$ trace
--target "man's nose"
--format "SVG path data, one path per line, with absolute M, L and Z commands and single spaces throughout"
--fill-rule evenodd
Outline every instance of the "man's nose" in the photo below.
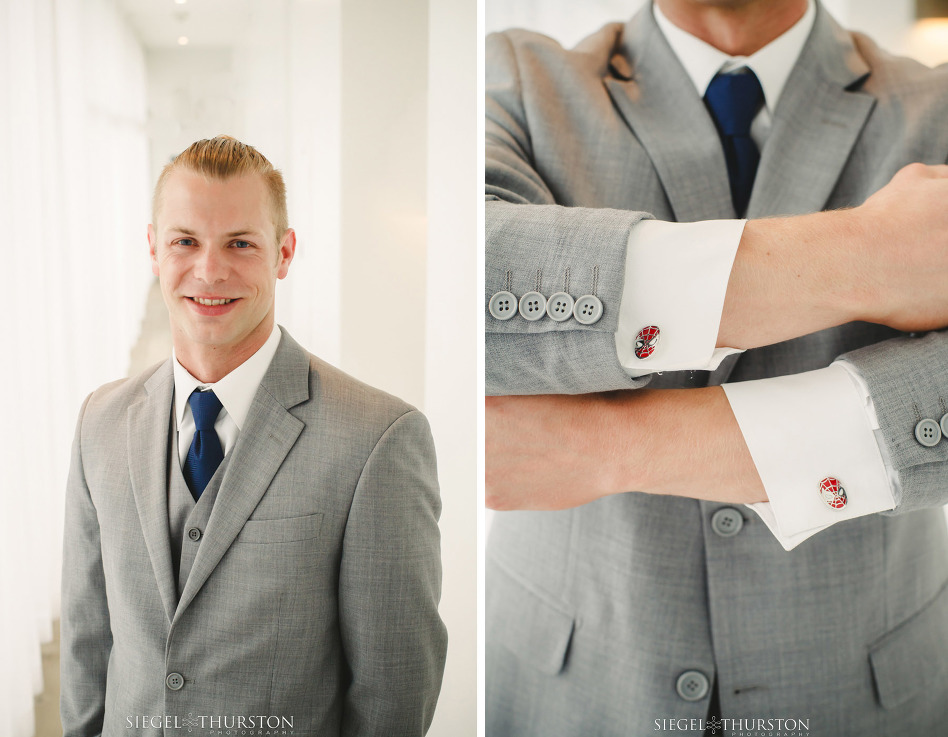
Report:
M 225 279 L 229 270 L 227 264 L 226 254 L 215 248 L 205 248 L 199 253 L 193 268 L 193 273 L 194 277 L 206 283 L 213 283 L 221 281 Z

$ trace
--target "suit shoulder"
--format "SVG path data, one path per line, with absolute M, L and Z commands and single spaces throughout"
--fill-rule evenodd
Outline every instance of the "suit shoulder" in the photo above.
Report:
M 107 383 L 94 390 L 87 398 L 83 418 L 84 425 L 90 423 L 111 424 L 123 418 L 129 406 L 143 397 L 146 392 L 146 384 L 158 378 L 161 371 L 166 368 L 167 360 L 153 365 L 136 376 L 124 378 Z M 167 371 L 169 381 L 174 379 L 169 367 Z
M 879 47 L 872 39 L 861 33 L 852 32 L 853 41 L 860 54 L 872 70 L 864 87 L 880 99 L 915 99 L 922 97 L 931 96 L 933 101 L 945 102 L 948 97 L 948 64 L 933 68 L 914 59 L 895 55 Z
M 320 400 L 317 404 L 329 407 L 345 415 L 350 421 L 359 420 L 366 425 L 366 429 L 377 427 L 384 430 L 402 416 L 412 412 L 422 415 L 417 408 L 398 397 L 368 384 L 315 356 L 308 354 L 310 363 L 310 398 Z
M 526 73 L 537 73 L 543 70 L 555 75 L 570 69 L 594 73 L 598 78 L 606 75 L 610 62 L 621 44 L 625 25 L 616 22 L 607 24 L 568 50 L 556 40 L 539 32 L 516 28 L 490 34 L 486 42 L 486 53 L 488 76 L 493 67 L 513 64 Z

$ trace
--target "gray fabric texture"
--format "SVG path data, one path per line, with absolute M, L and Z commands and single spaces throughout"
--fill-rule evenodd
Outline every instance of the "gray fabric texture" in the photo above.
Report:
M 206 529 L 230 456 L 224 458 L 196 503 L 184 477 L 178 455 L 175 441 L 169 441 L 168 490 L 169 530 L 172 554 L 172 565 L 177 585 L 178 597 L 184 589 L 200 545 L 200 540 L 191 540 L 187 535 L 187 530 L 196 529 L 203 533 Z
M 676 694 L 675 681 L 684 670 L 698 670 L 717 683 L 724 717 L 808 719 L 812 736 L 940 735 L 948 722 L 948 541 L 941 505 L 948 502 L 948 443 L 925 449 L 914 440 L 915 411 L 940 419 L 939 401 L 948 399 L 948 336 L 941 332 L 913 338 L 878 325 L 851 324 L 746 353 L 711 373 L 668 372 L 631 381 L 617 364 L 612 334 L 623 287 L 626 240 L 631 227 L 643 217 L 680 222 L 734 217 L 723 154 L 711 118 L 647 8 L 628 23 L 609 24 L 569 51 L 539 34 L 514 29 L 487 39 L 486 298 L 509 283 L 516 297 L 533 288 L 540 271 L 546 296 L 559 289 L 568 266 L 577 296 L 588 287 L 578 284 L 597 266 L 604 317 L 594 325 L 486 318 L 486 387 L 489 394 L 580 393 L 640 387 L 684 387 L 789 374 L 820 368 L 844 354 L 867 380 L 904 494 L 895 513 L 842 522 L 786 553 L 752 511 L 739 508 L 745 524 L 737 536 L 722 538 L 709 526 L 712 513 L 726 505 L 630 492 L 562 512 L 497 514 L 487 549 L 486 693 L 488 737 L 653 735 L 657 718 L 706 718 L 709 699 L 687 703 Z M 749 218 L 798 214 L 859 205 L 908 162 L 945 163 L 948 151 L 948 72 L 889 56 L 863 36 L 843 31 L 819 5 L 815 26 L 778 102 L 749 205 Z
M 292 718 L 294 735 L 424 735 L 430 723 L 440 688 L 447 638 L 437 610 L 441 584 L 438 487 L 433 444 L 424 415 L 403 402 L 357 381 L 305 352 L 284 330 L 280 346 L 260 386 L 239 437 L 208 490 L 186 519 L 203 530 L 198 542 L 182 539 L 180 581 L 176 582 L 170 535 L 185 534 L 180 515 L 169 517 L 168 492 L 182 491 L 183 479 L 169 478 L 168 428 L 174 384 L 170 360 L 134 378 L 103 386 L 87 399 L 80 414 L 67 493 L 62 594 L 62 718 L 65 736 L 181 734 L 183 730 L 128 727 L 134 716 L 275 716 Z M 184 687 L 172 691 L 164 681 L 171 672 L 184 676 Z M 215 733 L 207 721 L 189 734 Z

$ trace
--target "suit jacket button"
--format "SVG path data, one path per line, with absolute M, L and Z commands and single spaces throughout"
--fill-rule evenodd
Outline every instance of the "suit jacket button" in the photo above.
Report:
M 184 679 L 182 675 L 173 671 L 166 677 L 166 684 L 169 689 L 175 691 L 180 690 L 184 685 Z
M 573 308 L 573 317 L 580 323 L 584 325 L 589 325 L 593 324 L 599 320 L 603 313 L 603 306 L 601 300 L 597 297 L 593 295 L 585 295 L 577 299 Z
M 711 525 L 712 529 L 717 535 L 727 538 L 737 535 L 743 527 L 744 521 L 743 517 L 739 511 L 730 507 L 725 507 L 717 510 L 711 517 Z
M 940 428 L 943 436 L 948 436 L 948 412 L 940 419 Z
M 923 419 L 915 426 L 915 436 L 919 443 L 926 447 L 932 447 L 938 444 L 942 436 L 942 429 L 940 425 L 932 419 Z M 944 417 L 942 421 L 945 425 Z
M 708 693 L 710 687 L 707 677 L 701 672 L 694 670 L 689 670 L 681 674 L 677 680 L 676 685 L 676 691 L 683 700 L 691 702 L 698 701 L 704 698 Z
M 489 301 L 488 309 L 490 313 L 495 319 L 503 321 L 507 320 L 513 317 L 516 312 L 517 298 L 511 292 L 505 291 L 499 291 L 492 295 Z
M 571 317 L 575 301 L 567 292 L 557 292 L 552 295 L 547 302 L 546 309 L 547 315 L 553 320 L 557 322 L 565 321 Z
M 191 527 L 187 533 L 190 540 L 195 541 L 199 540 L 201 537 L 201 530 L 195 527 Z
M 522 317 L 529 321 L 536 321 L 543 317 L 546 311 L 546 299 L 540 292 L 532 291 L 525 294 L 520 298 L 519 305 L 519 311 Z

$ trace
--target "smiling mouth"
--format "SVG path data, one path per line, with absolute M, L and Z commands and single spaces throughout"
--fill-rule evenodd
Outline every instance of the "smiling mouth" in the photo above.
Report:
M 189 299 L 198 304 L 205 306 L 215 306 L 228 304 L 234 301 L 234 298 L 218 299 L 208 299 L 197 297 L 189 297 Z

